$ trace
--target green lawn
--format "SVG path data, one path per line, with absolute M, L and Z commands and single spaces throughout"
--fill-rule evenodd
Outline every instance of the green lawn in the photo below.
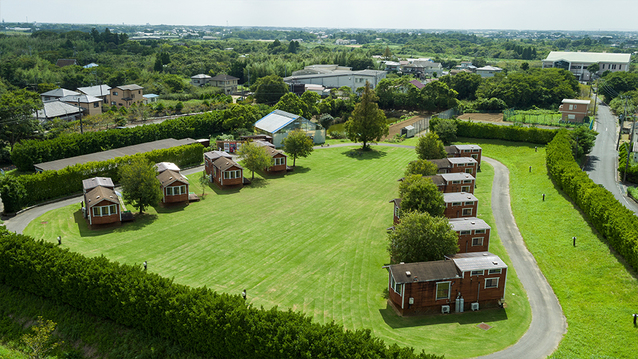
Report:
M 638 283 L 635 272 L 626 266 L 624 262 L 588 224 L 570 201 L 556 189 L 549 177 L 545 164 L 545 148 L 540 146 L 535 153 L 533 145 L 498 141 L 466 139 L 468 143 L 478 143 L 483 149 L 483 154 L 503 162 L 510 170 L 510 188 L 514 215 L 526 243 L 555 292 L 561 304 L 568 323 L 568 331 L 553 358 L 636 358 L 638 351 L 638 328 L 633 327 L 632 314 L 638 312 L 636 305 L 638 298 Z M 577 247 L 572 246 L 572 236 L 577 236 Z M 546 201 L 542 202 L 542 193 L 546 193 Z
M 449 358 L 471 357 L 492 352 L 513 344 L 525 333 L 531 319 L 525 295 L 511 265 L 507 285 L 507 310 L 492 309 L 471 313 L 408 318 L 399 318 L 383 299 L 389 275 L 381 266 L 388 262 L 385 229 L 392 223 L 392 205 L 387 202 L 397 196 L 399 178 L 408 162 L 416 158 L 413 149 L 375 147 L 375 151 L 360 157 L 346 156 L 352 148 L 326 148 L 317 150 L 308 158 L 299 160 L 297 169 L 284 177 L 256 177 L 254 184 L 237 191 L 222 191 L 208 187 L 206 200 L 178 209 L 153 209 L 135 222 L 110 230 L 90 231 L 79 211 L 79 204 L 52 211 L 32 222 L 24 233 L 51 241 L 62 234 L 64 246 L 89 256 L 104 255 L 113 260 L 139 264 L 146 260 L 150 270 L 192 286 L 206 286 L 218 291 L 238 294 L 245 288 L 251 303 L 257 306 L 290 308 L 304 312 L 320 323 L 335 321 L 350 329 L 368 328 L 389 343 L 412 346 L 430 353 L 444 354 Z M 480 200 L 479 213 L 494 228 L 489 203 L 493 170 L 485 164 L 478 178 L 477 196 Z M 494 229 L 489 249 L 510 263 Z M 494 327 L 486 332 L 475 326 L 483 321 Z M 201 192 L 201 187 L 194 185 L 192 191 Z M 194 184 L 199 174 L 189 176 Z

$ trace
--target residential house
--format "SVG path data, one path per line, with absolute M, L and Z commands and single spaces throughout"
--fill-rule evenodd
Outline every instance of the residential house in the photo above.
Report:
M 95 178 L 86 179 L 82 181 L 84 197 L 83 207 L 84 217 L 88 219 L 90 225 L 95 225 L 117 223 L 122 221 L 119 198 L 114 190 L 114 186 L 111 178 L 103 177 L 93 177 Z
M 385 61 L 385 68 L 384 70 L 389 72 L 392 71 L 400 71 L 401 67 L 401 63 L 400 62 L 390 61 Z
M 58 101 L 43 102 L 43 108 L 37 111 L 34 115 L 41 123 L 52 120 L 57 119 L 68 121 L 73 121 L 77 120 L 81 117 L 84 110 L 80 107 L 68 104 L 64 102 Z
M 408 74 L 412 74 L 420 78 L 430 77 L 434 77 L 436 75 L 441 76 L 443 71 L 442 64 L 433 62 L 429 60 L 419 59 L 414 59 L 405 65 L 401 66 L 401 72 Z
M 489 243 L 491 227 L 483 220 L 475 217 L 466 217 L 462 218 L 453 218 L 448 220 L 453 230 L 457 232 L 458 236 L 458 244 L 461 253 L 476 252 L 484 252 L 489 250 Z
M 403 263 L 385 266 L 389 273 L 388 289 L 389 293 L 389 301 L 401 315 L 436 313 L 462 312 L 470 310 L 474 311 L 491 307 L 502 307 L 504 302 L 507 276 L 507 265 L 497 256 L 489 252 L 468 253 L 457 254 L 444 260 L 412 263 Z
M 464 157 L 455 158 L 457 157 L 450 157 L 442 159 L 433 159 L 429 161 L 437 165 L 438 169 L 437 173 L 468 173 L 474 175 L 477 173 L 478 161 L 472 158 Z
M 474 217 L 477 215 L 478 199 L 473 194 L 464 192 L 456 192 L 452 193 L 443 193 L 446 209 L 445 207 L 444 216 L 448 218 Z
M 582 52 L 567 52 L 551 51 L 546 58 L 542 62 L 543 68 L 562 68 L 573 73 L 577 80 L 582 81 L 591 81 L 592 75 L 587 68 L 594 63 L 600 64 L 596 74 L 600 75 L 606 71 L 616 72 L 621 71 L 629 71 L 631 59 L 631 53 L 604 53 Z
M 191 81 L 190 81 L 193 86 L 197 86 L 200 87 L 204 86 L 208 84 L 212 78 L 211 76 L 204 74 L 198 74 L 191 77 Z
M 465 192 L 473 194 L 475 186 L 475 179 L 472 175 L 468 173 L 463 173 L 457 172 L 455 173 L 445 173 L 439 174 L 432 176 L 425 176 L 426 178 L 430 178 L 440 191 L 444 193 L 448 193 Z
M 156 168 L 159 174 L 160 174 L 167 170 L 170 170 L 174 172 L 180 173 L 180 168 L 175 164 L 171 162 L 161 162 L 155 164 L 155 168 Z
M 477 161 L 477 165 L 480 170 L 482 154 L 482 148 L 477 145 L 452 145 L 450 146 L 445 146 L 445 150 L 448 157 L 469 157 L 473 158 Z
M 312 122 L 298 115 L 279 110 L 275 110 L 262 118 L 255 123 L 255 132 L 263 134 L 272 137 L 272 142 L 277 148 L 282 146 L 282 140 L 287 137 L 288 132 L 298 129 L 303 131 L 314 140 L 312 141 L 317 144 L 325 142 L 326 131 L 318 124 Z
M 72 105 L 76 105 L 83 109 L 84 115 L 96 115 L 102 113 L 102 108 L 103 100 L 99 98 L 84 94 L 79 94 L 77 95 L 73 95 L 65 96 L 59 99 L 59 101 Z
M 338 88 L 344 86 L 350 87 L 353 92 L 359 88 L 364 86 L 368 81 L 373 89 L 378 85 L 379 81 L 386 77 L 387 71 L 365 69 L 367 70 L 352 71 L 350 67 L 343 67 L 336 65 L 310 65 L 302 70 L 294 71 L 291 76 L 284 78 L 284 82 L 290 85 L 299 84 L 313 84 L 320 85 L 326 88 Z
M 494 77 L 495 74 L 502 72 L 502 69 L 498 67 L 490 66 L 485 66 L 476 69 L 476 73 L 480 75 L 484 78 Z
M 162 203 L 187 203 L 189 199 L 189 183 L 187 178 L 182 175 L 179 171 L 174 171 L 170 169 L 166 169 L 159 174 L 156 178 L 159 180 L 162 191 Z
M 131 84 L 129 85 L 117 86 L 110 89 L 110 94 L 109 98 L 111 106 L 124 107 L 129 108 L 133 104 L 139 104 L 144 102 L 143 93 L 143 87 L 136 84 Z
M 230 188 L 241 187 L 245 184 L 249 184 L 250 180 L 243 178 L 243 167 L 236 163 L 228 153 L 221 151 L 212 151 L 204 153 L 205 163 L 205 171 L 209 178 L 209 181 L 217 184 L 221 189 L 232 187 Z
M 273 144 L 261 140 L 257 140 L 252 142 L 261 147 L 265 148 L 268 154 L 273 160 L 273 165 L 265 169 L 267 173 L 279 173 L 284 172 L 288 170 L 287 161 L 287 155 L 282 151 L 276 150 Z
M 80 93 L 62 88 L 56 88 L 58 89 L 51 90 L 40 94 L 42 102 L 54 101 L 58 100 L 63 97 L 68 96 L 76 95 L 80 95 Z
M 220 74 L 210 79 L 209 82 L 211 86 L 214 86 L 222 89 L 225 94 L 231 94 L 237 92 L 238 82 L 239 78 L 232 76 L 224 74 Z
M 146 106 L 147 105 L 158 102 L 159 98 L 159 95 L 155 94 L 146 94 L 144 95 L 143 96 L 143 102 Z
M 588 108 L 591 102 L 590 100 L 567 99 L 563 99 L 562 103 L 559 107 L 559 111 L 562 115 L 562 121 L 569 122 L 577 122 L 582 123 L 585 117 L 588 116 Z
M 104 105 L 109 103 L 110 91 L 111 87 L 107 85 L 98 85 L 96 86 L 84 87 L 80 87 L 76 90 L 84 94 L 102 99 Z

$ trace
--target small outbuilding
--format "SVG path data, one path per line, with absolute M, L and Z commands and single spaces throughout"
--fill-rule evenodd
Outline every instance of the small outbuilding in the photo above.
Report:
M 473 194 L 464 192 L 459 192 L 455 193 L 443 193 L 445 206 L 444 216 L 448 218 L 474 217 L 477 215 L 478 199 Z
M 187 178 L 182 175 L 178 171 L 174 171 L 170 169 L 166 169 L 160 173 L 157 177 L 160 182 L 163 196 L 162 197 L 162 203 L 187 203 L 189 200 L 189 183 Z
M 410 125 L 401 129 L 401 136 L 406 136 L 406 138 L 410 138 L 415 136 L 416 134 L 416 130 L 414 126 Z
M 85 213 L 90 225 L 96 225 L 116 223 L 121 222 L 121 215 L 119 198 L 112 188 L 98 186 L 85 193 Z
M 588 114 L 588 109 L 591 102 L 590 100 L 567 99 L 563 99 L 562 103 L 559 107 L 559 112 L 561 112 L 562 116 L 561 120 L 565 122 L 573 122 L 582 123 L 584 119 Z
M 491 228 L 484 220 L 474 217 L 467 217 L 463 218 L 459 218 L 449 219 L 449 222 L 455 232 L 456 231 L 459 237 L 458 244 L 459 244 L 460 252 L 464 253 L 473 252 L 484 252 L 489 250 L 489 241 Z

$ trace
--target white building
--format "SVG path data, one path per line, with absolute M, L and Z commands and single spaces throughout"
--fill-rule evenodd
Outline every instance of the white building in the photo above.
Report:
M 629 71 L 629 67 L 631 59 L 631 54 L 611 53 L 575 52 L 558 52 L 552 51 L 542 62 L 544 68 L 562 68 L 572 72 L 578 81 L 587 81 L 591 80 L 591 75 L 587 68 L 590 64 L 599 63 L 599 69 L 597 72 L 599 75 L 608 70 L 613 72 L 622 71 Z
M 283 78 L 285 83 L 292 84 L 311 84 L 320 85 L 326 88 L 338 88 L 344 86 L 348 86 L 354 91 L 359 88 L 365 86 L 366 80 L 370 83 L 372 88 L 376 87 L 380 81 L 386 77 L 387 72 L 379 70 L 365 70 L 353 71 L 348 67 L 343 67 L 336 65 L 312 65 L 307 67 L 303 70 L 295 71 L 292 76 Z

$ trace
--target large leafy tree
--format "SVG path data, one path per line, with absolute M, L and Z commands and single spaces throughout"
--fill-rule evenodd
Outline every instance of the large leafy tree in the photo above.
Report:
M 26 139 L 33 138 L 35 133 L 41 129 L 40 123 L 34 115 L 36 111 L 42 107 L 40 97 L 37 93 L 22 89 L 4 93 L 0 99 L 0 139 L 6 141 L 10 146 L 12 151 L 15 144 L 20 141 Z
M 445 145 L 449 145 L 456 140 L 457 125 L 454 120 L 444 119 L 439 119 L 433 127 L 433 131 L 438 135 L 440 139 Z
M 304 131 L 300 130 L 294 130 L 288 133 L 287 137 L 282 140 L 284 146 L 284 150 L 287 154 L 293 158 L 293 168 L 296 164 L 296 159 L 299 157 L 307 157 L 313 150 L 313 141 Z
M 405 172 L 405 176 L 415 175 L 428 176 L 432 176 L 437 174 L 438 169 L 437 165 L 427 160 L 416 160 L 409 163 L 407 167 Z
M 349 139 L 355 142 L 362 142 L 364 150 L 369 149 L 369 143 L 381 140 L 382 136 L 387 136 L 389 132 L 389 127 L 386 121 L 386 117 L 383 111 L 379 109 L 376 102 L 378 99 L 373 91 L 369 82 L 367 81 L 361 98 L 361 102 L 356 105 L 350 119 L 345 124 L 345 130 Z
M 433 132 L 428 132 L 425 136 L 419 137 L 417 144 L 415 148 L 418 158 L 424 160 L 445 158 L 447 155 L 443 142 L 439 138 L 437 134 Z
M 452 229 L 447 218 L 443 217 L 436 217 L 426 213 L 421 213 L 412 211 L 402 215 L 401 221 L 389 235 L 389 241 L 388 250 L 392 263 L 404 262 L 408 263 L 415 262 L 442 260 L 447 255 L 451 255 L 457 253 L 459 249 L 458 244 L 458 236 Z
M 273 160 L 267 152 L 266 148 L 258 145 L 252 142 L 249 142 L 242 145 L 238 152 L 237 152 L 241 159 L 241 164 L 246 168 L 250 170 L 252 174 L 251 180 L 254 180 L 254 175 L 255 171 L 262 170 L 269 167 L 273 165 Z
M 574 130 L 570 132 L 572 143 L 573 150 L 576 158 L 580 158 L 585 155 L 591 152 L 595 144 L 596 137 L 598 134 L 596 131 L 588 129 L 586 126 L 579 126 Z
M 420 212 L 426 212 L 433 216 L 443 216 L 445 209 L 445 204 L 443 194 L 439 191 L 437 187 L 430 178 L 423 177 L 422 175 L 412 175 L 405 178 L 401 183 L 399 187 L 399 195 L 401 199 L 401 212 L 415 211 Z
M 284 83 L 283 78 L 276 75 L 270 75 L 258 79 L 251 88 L 255 93 L 254 97 L 257 102 L 272 105 L 276 104 L 282 96 L 289 92 L 288 85 Z
M 441 77 L 440 80 L 448 84 L 449 88 L 450 88 L 458 92 L 458 99 L 463 100 L 476 100 L 476 91 L 483 80 L 481 76 L 477 74 L 469 73 L 465 72 L 461 72 L 456 75 L 452 76 L 448 75 Z
M 121 166 L 118 170 L 123 191 L 123 195 L 124 201 L 140 211 L 140 215 L 148 207 L 157 205 L 162 197 L 162 194 L 159 180 L 155 177 L 159 174 L 153 164 L 144 157 L 140 156 L 135 156 L 128 165 Z

